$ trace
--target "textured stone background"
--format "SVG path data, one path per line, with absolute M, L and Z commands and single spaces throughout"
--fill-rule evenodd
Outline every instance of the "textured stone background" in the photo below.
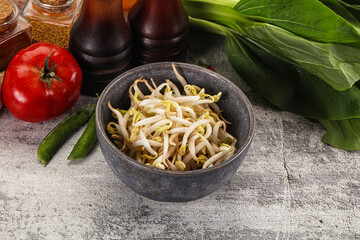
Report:
M 61 148 L 47 167 L 42 166 L 36 156 L 37 147 L 45 135 L 60 121 L 67 115 L 45 123 L 28 123 L 17 120 L 4 107 L 0 112 L 0 239 L 201 239 L 360 239 L 360 179 L 359 152 L 347 152 L 334 149 L 322 143 L 321 138 L 324 131 L 319 124 L 289 113 L 278 110 L 246 86 L 227 62 L 221 40 L 215 42 L 203 43 L 199 42 L 199 56 L 213 65 L 218 72 L 236 82 L 248 96 L 253 105 L 256 118 L 256 134 L 248 155 L 232 180 L 214 193 L 202 199 L 186 203 L 161 203 L 143 198 L 128 189 L 111 171 L 107 165 L 98 144 L 88 157 L 80 161 L 69 162 L 65 159 L 81 133 L 76 134 Z M 85 105 L 89 101 L 88 97 L 83 96 L 68 114 Z

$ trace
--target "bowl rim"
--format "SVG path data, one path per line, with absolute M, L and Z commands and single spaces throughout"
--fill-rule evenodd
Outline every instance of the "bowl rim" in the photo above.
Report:
M 249 115 L 249 130 L 246 138 L 244 142 L 231 157 L 218 164 L 208 168 L 186 171 L 175 171 L 159 169 L 154 167 L 143 164 L 130 157 L 124 153 L 112 143 L 104 130 L 103 126 L 100 122 L 100 112 L 102 111 L 101 104 L 104 100 L 104 97 L 111 89 L 115 85 L 125 77 L 141 71 L 147 68 L 152 68 L 162 66 L 172 66 L 173 62 L 157 62 L 139 66 L 126 71 L 115 78 L 104 88 L 98 100 L 95 111 L 96 129 L 98 133 L 104 140 L 105 144 L 109 146 L 111 150 L 117 153 L 129 163 L 146 171 L 156 172 L 157 174 L 170 175 L 191 175 L 204 174 L 222 167 L 231 163 L 236 158 L 249 148 L 255 133 L 255 121 L 252 106 L 248 98 L 240 88 L 228 79 L 218 73 L 203 67 L 194 64 L 181 62 L 174 62 L 175 66 L 178 66 L 188 68 L 192 68 L 207 73 L 205 74 L 215 75 L 215 77 L 230 84 L 237 92 L 239 96 L 245 104 Z

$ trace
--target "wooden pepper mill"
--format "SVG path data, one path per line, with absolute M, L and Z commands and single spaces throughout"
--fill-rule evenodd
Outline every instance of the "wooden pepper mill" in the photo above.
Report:
M 186 53 L 186 40 L 187 36 L 189 19 L 181 0 L 139 0 L 137 6 L 131 9 L 129 13 L 129 21 L 131 26 L 133 37 L 133 57 L 135 65 L 139 65 L 149 63 L 163 61 L 185 61 Z

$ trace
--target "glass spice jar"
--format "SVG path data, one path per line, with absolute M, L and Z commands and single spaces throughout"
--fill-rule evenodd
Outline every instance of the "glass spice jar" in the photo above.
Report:
M 80 5 L 81 5 L 81 0 L 28 0 L 28 1 L 23 11 L 23 16 L 28 20 L 32 27 L 32 42 L 45 42 L 55 44 L 67 49 L 68 49 L 69 45 L 70 32 L 73 25 L 77 17 L 77 13 Z
M 0 71 L 5 70 L 8 64 L 13 57 L 17 52 L 31 44 L 31 27 L 29 23 L 24 19 L 20 16 L 20 12 L 16 4 L 10 0 L 0 0 Z

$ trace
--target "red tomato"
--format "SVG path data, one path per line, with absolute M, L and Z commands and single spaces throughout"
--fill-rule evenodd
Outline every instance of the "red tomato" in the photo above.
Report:
M 2 96 L 4 105 L 16 118 L 30 122 L 39 122 L 52 119 L 66 112 L 75 104 L 81 94 L 82 72 L 75 58 L 65 49 L 56 45 L 47 43 L 35 43 L 17 53 L 11 61 L 8 66 L 5 73 L 2 89 Z

